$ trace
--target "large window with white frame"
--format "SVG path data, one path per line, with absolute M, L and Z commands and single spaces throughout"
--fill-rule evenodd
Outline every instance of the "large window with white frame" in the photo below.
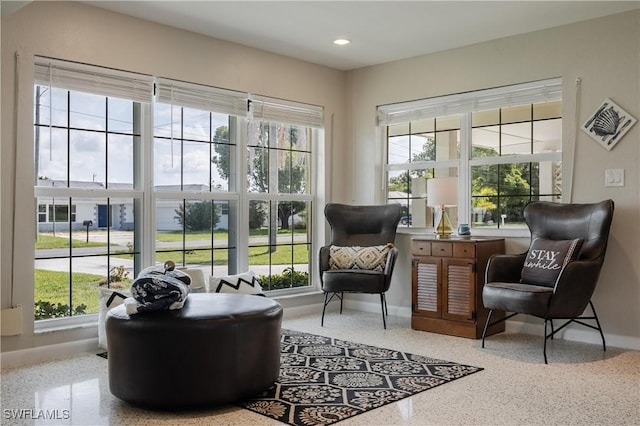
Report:
M 238 221 L 240 194 L 244 191 L 239 182 L 237 157 L 241 140 L 242 122 L 246 114 L 247 94 L 167 79 L 157 79 L 156 100 L 154 107 L 153 177 L 155 200 L 155 261 L 162 262 L 172 259 L 179 267 L 202 268 L 206 276 L 213 275 L 222 276 L 238 272 Z
M 283 124 L 271 100 L 254 98 L 251 102 L 252 117 L 249 124 L 247 173 L 246 177 L 249 207 L 246 222 L 251 234 L 261 237 L 249 240 L 249 264 L 252 269 L 260 268 L 262 264 L 268 265 L 263 281 L 269 289 L 285 289 L 309 285 L 311 250 L 311 225 L 313 206 L 311 178 L 312 156 L 312 144 L 316 131 L 306 125 Z
M 141 160 L 141 105 L 150 103 L 152 98 L 152 80 L 150 76 L 118 72 L 37 57 L 34 69 L 34 156 L 35 164 L 34 191 L 37 214 L 35 246 L 34 298 L 36 320 L 94 313 L 98 312 L 98 288 L 128 284 L 139 267 L 141 251 L 139 229 L 142 197 L 140 169 Z
M 385 136 L 387 155 L 387 199 L 389 203 L 400 203 L 404 209 L 400 226 L 415 227 L 433 227 L 434 214 L 428 206 L 427 179 L 441 177 L 458 177 L 458 205 L 448 210 L 454 227 L 458 221 L 471 224 L 475 229 L 526 229 L 522 215 L 522 208 L 531 200 L 562 201 L 562 89 L 561 78 L 541 81 L 378 107 L 379 122 Z
M 98 312 L 98 287 L 127 287 L 143 267 L 173 259 L 178 266 L 202 268 L 206 276 L 238 273 L 250 268 L 263 278 L 266 291 L 310 287 L 311 213 L 313 202 L 312 146 L 322 141 L 322 107 L 254 96 L 250 103 L 249 94 L 45 58 L 36 58 L 34 93 L 35 208 L 34 217 L 37 229 L 35 245 L 35 320 L 74 316 Z

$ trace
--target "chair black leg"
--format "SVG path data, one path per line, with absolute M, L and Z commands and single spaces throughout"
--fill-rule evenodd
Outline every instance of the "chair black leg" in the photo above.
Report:
M 386 329 L 385 307 L 386 303 L 385 297 L 384 293 L 380 293 L 381 306 L 383 322 L 384 329 Z
M 384 305 L 385 309 L 385 313 L 388 317 L 388 307 L 386 299 L 386 294 L 384 297 Z M 383 294 L 384 296 L 384 293 Z
M 340 314 L 342 314 L 343 308 L 343 302 L 344 294 L 345 293 L 341 292 L 340 297 Z
M 589 301 L 592 311 L 594 315 L 594 318 L 596 322 L 599 333 L 600 333 L 603 344 L 603 351 L 606 351 L 605 337 L 604 336 L 600 323 L 593 304 L 591 301 Z
M 547 325 L 548 321 L 549 320 L 545 319 L 544 328 L 544 333 L 543 337 L 544 339 L 543 350 L 544 360 L 545 364 L 548 364 L 546 352 L 546 344 L 548 336 L 547 335 Z
M 490 323 L 491 316 L 493 312 L 493 310 L 489 310 L 489 312 L 485 324 L 482 335 L 482 348 L 486 347 L 485 346 L 485 338 L 489 323 Z
M 325 291 L 324 296 L 325 294 L 324 301 L 322 314 L 321 321 L 321 328 L 323 325 L 324 319 L 326 307 L 328 303 L 327 299 L 329 293 Z
M 508 315 L 504 316 L 504 317 L 493 322 L 490 321 L 493 310 L 491 309 L 490 308 L 487 318 L 483 331 L 482 336 L 482 348 L 484 348 L 484 343 L 486 335 L 487 332 L 489 328 L 493 326 L 506 321 L 515 316 L 519 314 L 520 313 L 511 313 Z

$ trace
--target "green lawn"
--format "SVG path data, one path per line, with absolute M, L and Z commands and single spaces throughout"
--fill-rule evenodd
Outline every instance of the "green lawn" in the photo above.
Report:
M 69 247 L 69 237 L 54 236 L 49 233 L 39 233 L 35 246 L 36 249 L 49 249 Z M 163 242 L 179 242 L 183 241 L 183 235 L 182 231 L 161 231 L 156 233 L 156 241 Z M 106 243 L 91 241 L 87 242 L 83 233 L 79 232 L 74 232 L 73 237 L 82 237 L 80 238 L 72 238 L 73 248 L 87 247 L 102 247 L 107 245 Z M 187 232 L 184 236 L 184 240 L 189 241 L 211 240 L 211 232 Z M 268 228 L 264 228 L 254 229 L 250 230 L 250 236 L 261 236 L 265 237 L 269 235 Z M 225 230 L 214 231 L 214 240 L 227 240 L 229 233 Z M 279 230 L 277 235 L 291 235 L 292 229 L 287 230 Z M 295 234 L 302 234 L 306 231 L 302 229 L 296 229 Z
M 160 231 L 156 233 L 156 241 L 165 242 L 178 242 L 183 241 L 183 231 Z M 198 232 L 188 231 L 184 236 L 186 241 L 211 240 L 211 234 L 209 231 L 205 232 Z M 269 235 L 269 230 L 266 226 L 262 228 L 254 229 L 250 229 L 250 237 L 257 236 L 261 236 L 265 237 Z M 224 230 L 216 230 L 213 237 L 217 240 L 226 240 L 228 237 L 228 231 Z M 291 235 L 292 231 L 291 229 L 284 230 L 279 228 L 278 235 Z M 295 234 L 302 234 L 306 231 L 303 229 L 295 229 Z
M 182 231 L 160 231 L 156 233 L 156 241 L 163 242 L 179 242 L 183 241 L 183 235 Z M 187 232 L 184 236 L 186 241 L 190 241 L 211 240 L 211 232 Z M 228 233 L 225 229 L 221 231 L 214 231 L 214 238 L 217 240 L 223 240 L 227 238 Z
M 35 269 L 35 301 L 44 301 L 53 304 L 69 305 L 69 273 L 63 272 Z M 303 244 L 293 246 L 289 245 L 276 246 L 276 251 L 270 253 L 267 246 L 249 247 L 249 264 L 253 266 L 270 264 L 275 265 L 309 264 L 309 247 Z M 211 264 L 223 266 L 228 264 L 229 251 L 225 248 L 215 249 L 212 261 L 211 248 L 204 246 L 190 249 L 184 252 L 177 250 L 156 251 L 156 262 L 163 262 L 171 259 L 178 264 L 204 265 Z M 82 304 L 86 305 L 85 313 L 97 313 L 99 309 L 98 285 L 106 280 L 106 275 L 98 275 L 82 273 L 74 273 L 72 278 L 73 298 L 73 308 Z M 69 238 L 55 237 L 49 234 L 39 234 L 36 249 L 43 249 L 69 247 Z M 162 232 L 156 234 L 159 241 L 173 242 L 182 240 L 182 232 Z M 106 244 L 73 239 L 73 247 L 107 246 Z M 187 240 L 210 240 L 210 233 L 187 233 Z M 252 236 L 268 236 L 267 229 L 252 231 Z M 300 285 L 306 285 L 307 275 L 299 277 L 295 275 L 296 280 L 300 281 Z M 215 234 L 216 239 L 227 237 L 227 231 L 220 231 Z M 127 254 L 119 254 L 112 257 L 131 259 L 133 255 Z M 282 286 L 286 286 L 290 276 L 278 276 L 283 282 Z M 123 281 L 125 287 L 130 287 L 133 276 Z M 289 229 L 278 234 L 291 234 Z
M 69 305 L 69 273 L 63 272 L 35 269 L 35 301 L 41 300 L 56 304 Z M 249 265 L 267 265 L 271 256 L 271 265 L 291 265 L 293 255 L 293 263 L 304 264 L 309 263 L 309 253 L 306 245 L 278 246 L 275 252 L 269 253 L 267 247 L 249 247 Z M 74 273 L 72 278 L 73 302 L 74 307 L 84 303 L 87 307 L 85 313 L 95 313 L 99 311 L 98 290 L 100 283 L 106 281 L 106 276 L 82 273 Z M 210 249 L 186 251 L 184 261 L 188 264 L 211 264 L 211 253 Z M 181 265 L 183 261 L 182 252 L 160 251 L 156 253 L 156 261 L 161 262 L 172 259 L 176 264 Z M 228 251 L 224 249 L 215 250 L 213 265 L 228 265 Z M 132 281 L 131 277 L 123 281 L 123 285 L 128 288 Z M 117 257 L 130 258 L 130 255 L 120 255 Z
M 55 304 L 59 303 L 65 305 L 69 305 L 69 274 L 65 272 L 35 269 L 35 288 L 34 301 L 42 300 Z M 106 276 L 97 275 L 82 273 L 74 273 L 72 277 L 73 299 L 73 306 L 86 305 L 86 313 L 96 313 L 99 311 L 98 290 L 100 282 L 105 280 Z
M 271 264 L 276 265 L 286 265 L 292 263 L 292 255 L 294 264 L 298 263 L 301 264 L 309 262 L 309 253 L 307 245 L 296 245 L 294 246 L 278 246 L 275 252 L 269 254 L 268 247 L 249 247 L 249 263 L 252 265 L 264 265 L 269 264 L 269 256 L 271 256 Z M 185 263 L 190 264 L 208 264 L 212 263 L 210 248 L 194 249 L 185 252 Z M 161 262 L 172 260 L 178 264 L 182 264 L 182 251 L 156 251 L 156 261 Z M 214 254 L 213 265 L 228 265 L 228 249 L 215 249 Z
M 54 236 L 49 234 L 39 233 L 35 245 L 35 250 L 43 249 L 47 249 L 62 248 L 69 247 L 69 237 L 62 237 Z M 107 246 L 107 244 L 93 241 L 86 242 L 86 239 L 72 239 L 73 248 L 90 247 L 98 247 Z

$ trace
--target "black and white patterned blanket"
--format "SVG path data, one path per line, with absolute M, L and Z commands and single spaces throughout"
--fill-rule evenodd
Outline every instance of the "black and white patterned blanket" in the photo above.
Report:
M 143 312 L 167 310 L 173 310 L 182 308 L 190 290 L 189 286 L 191 281 L 190 276 L 181 271 L 170 268 L 166 266 L 155 266 L 147 268 L 141 271 L 138 277 L 132 284 L 131 289 L 131 294 L 137 303 L 136 312 Z

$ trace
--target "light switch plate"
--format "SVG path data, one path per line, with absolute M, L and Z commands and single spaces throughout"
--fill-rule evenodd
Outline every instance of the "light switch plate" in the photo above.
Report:
M 624 186 L 624 169 L 606 169 L 605 172 L 605 187 L 615 187 Z

